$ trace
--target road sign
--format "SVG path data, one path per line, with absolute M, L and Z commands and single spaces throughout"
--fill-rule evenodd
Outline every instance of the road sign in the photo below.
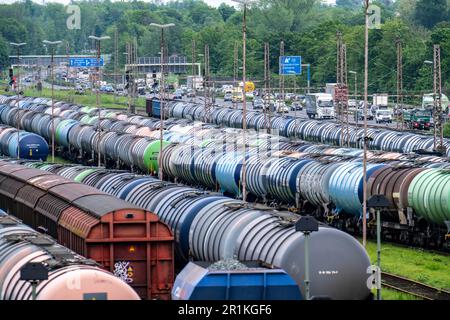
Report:
M 69 66 L 72 67 L 98 67 L 97 58 L 69 58 Z M 100 65 L 100 67 L 104 65 L 103 57 L 99 59 Z
M 279 74 L 282 75 L 300 75 L 301 73 L 301 56 L 280 56 L 279 59 Z

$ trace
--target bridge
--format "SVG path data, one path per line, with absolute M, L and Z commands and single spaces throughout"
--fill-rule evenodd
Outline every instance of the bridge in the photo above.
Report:
M 9 55 L 10 64 L 13 66 L 31 67 L 29 68 L 47 66 L 51 65 L 51 55 L 21 55 L 19 60 L 17 55 Z M 67 66 L 69 58 L 96 58 L 96 55 L 88 54 L 82 55 L 54 55 L 54 64 L 57 66 Z M 104 64 L 107 64 L 111 59 L 111 54 L 100 55 L 104 60 Z
M 125 64 L 126 71 L 127 70 L 134 68 L 136 69 L 138 73 L 159 73 L 161 70 L 161 58 L 157 56 L 158 57 L 138 57 L 137 63 L 133 64 Z M 165 69 L 170 73 L 179 74 L 191 73 L 192 63 L 187 62 L 186 56 L 181 56 L 173 55 L 175 56 L 170 56 L 168 61 L 165 65 Z M 194 65 L 197 70 L 199 77 L 201 74 L 201 63 L 194 63 Z

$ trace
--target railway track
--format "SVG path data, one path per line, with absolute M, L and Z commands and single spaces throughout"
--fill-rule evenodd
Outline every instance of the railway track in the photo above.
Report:
M 450 292 L 445 290 L 436 288 L 422 283 L 399 276 L 390 273 L 382 272 L 382 286 L 401 292 L 406 293 L 424 300 L 450 300 Z

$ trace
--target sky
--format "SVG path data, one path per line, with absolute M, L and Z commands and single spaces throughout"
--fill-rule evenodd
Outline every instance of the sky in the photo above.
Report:
M 236 6 L 238 5 L 234 2 L 230 0 L 202 0 L 211 6 L 217 7 L 223 2 L 230 5 Z M 34 2 L 42 4 L 44 2 L 42 1 L 49 2 L 56 2 L 64 4 L 68 4 L 71 0 L 33 0 Z M 7 4 L 12 3 L 18 1 L 16 0 L 0 0 L 0 4 Z M 331 4 L 335 4 L 335 0 L 324 0 L 324 2 Z M 166 2 L 166 0 L 162 1 Z M 111 0 L 114 1 L 116 0 Z

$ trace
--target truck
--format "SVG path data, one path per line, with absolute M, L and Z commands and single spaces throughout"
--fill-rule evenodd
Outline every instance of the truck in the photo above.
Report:
M 434 95 L 435 94 L 432 93 L 428 94 L 424 94 L 422 100 L 422 109 L 429 109 L 433 110 L 434 106 Z M 441 106 L 444 113 L 447 114 L 449 113 L 449 109 L 450 103 L 449 99 L 446 95 L 442 94 L 441 101 Z
M 196 90 L 202 90 L 203 88 L 203 77 L 201 76 L 188 76 L 187 79 L 187 86 L 189 89 Z
M 313 94 L 309 94 L 305 96 L 306 111 L 309 118 L 322 119 L 335 119 L 335 111 L 333 97 L 331 94 L 325 93 L 315 93 Z
M 337 85 L 337 83 L 326 83 L 326 86 L 325 93 L 330 94 L 332 97 L 334 101 L 335 98 L 335 92 Z
M 433 126 L 432 110 L 428 109 L 414 109 L 403 112 L 403 120 L 406 125 L 409 129 L 426 130 L 430 130 Z
M 243 102 L 243 94 L 242 87 L 234 87 L 232 90 L 232 102 Z
M 389 98 L 388 99 L 388 94 L 374 94 L 373 97 L 373 101 L 372 105 L 376 107 L 380 107 L 380 109 L 382 109 L 381 107 L 387 107 Z

